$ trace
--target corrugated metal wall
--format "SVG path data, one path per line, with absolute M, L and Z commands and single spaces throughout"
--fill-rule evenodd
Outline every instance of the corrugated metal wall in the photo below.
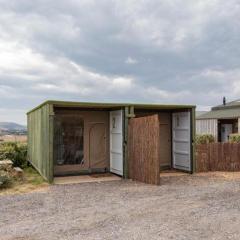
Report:
M 217 130 L 218 123 L 217 119 L 203 119 L 201 120 L 196 120 L 196 133 L 199 134 L 212 134 L 214 137 L 216 142 L 218 139 L 218 128 Z
M 240 118 L 238 118 L 238 132 L 240 135 Z
M 53 122 L 50 116 L 52 112 L 52 105 L 47 104 L 29 113 L 27 117 L 28 125 L 28 159 L 31 164 L 39 171 L 44 178 L 50 182 L 52 182 L 53 178 L 53 144 L 52 146 L 53 140 L 52 136 L 53 132 Z

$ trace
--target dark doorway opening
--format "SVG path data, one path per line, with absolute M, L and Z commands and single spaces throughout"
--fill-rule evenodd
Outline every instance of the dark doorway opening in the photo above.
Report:
M 228 142 L 230 134 L 237 133 L 238 133 L 238 119 L 220 119 L 222 120 L 218 120 L 218 142 Z

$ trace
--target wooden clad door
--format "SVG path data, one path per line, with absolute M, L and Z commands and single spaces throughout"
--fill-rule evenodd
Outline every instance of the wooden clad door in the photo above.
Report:
M 105 123 L 98 122 L 100 123 L 93 123 L 90 129 L 89 146 L 89 152 L 90 164 L 89 168 L 93 170 L 96 169 L 106 169 L 108 168 L 107 143 L 107 127 Z
M 130 119 L 128 129 L 128 152 L 129 174 L 129 178 L 142 182 L 146 183 L 160 185 L 160 154 L 159 150 L 160 142 L 160 131 L 159 116 L 156 114 L 150 116 L 135 118 Z

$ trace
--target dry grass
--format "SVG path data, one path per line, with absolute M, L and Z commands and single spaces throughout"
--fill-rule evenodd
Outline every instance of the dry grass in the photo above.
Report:
M 49 185 L 33 168 L 28 168 L 24 170 L 24 178 L 21 180 L 15 180 L 10 188 L 8 188 L 0 190 L 0 195 L 17 194 L 26 193 L 36 191 L 41 191 L 46 190 Z
M 0 136 L 0 142 L 17 142 L 26 143 L 27 141 L 27 136 L 25 135 L 2 135 L 4 136 Z
M 240 179 L 240 172 L 228 172 L 220 171 L 216 171 L 214 172 L 207 172 L 199 173 L 195 174 L 198 176 L 217 178 L 221 178 L 227 181 L 238 180 Z

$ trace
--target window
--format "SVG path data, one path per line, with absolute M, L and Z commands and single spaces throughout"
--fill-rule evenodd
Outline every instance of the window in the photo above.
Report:
M 112 117 L 112 127 L 113 129 L 116 128 L 116 118 L 114 117 Z
M 55 165 L 63 165 L 84 164 L 84 119 L 77 117 L 66 116 L 57 119 L 55 123 L 55 150 L 54 148 L 55 154 Z

